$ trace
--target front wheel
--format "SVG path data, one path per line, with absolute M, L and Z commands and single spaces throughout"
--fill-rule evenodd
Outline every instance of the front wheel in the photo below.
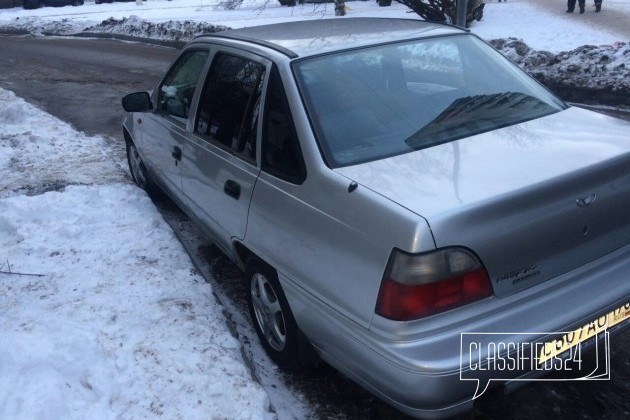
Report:
M 132 177 L 136 184 L 150 194 L 156 190 L 156 187 L 148 173 L 144 164 L 133 142 L 127 140 L 126 147 L 127 157 L 128 163 Z
M 266 264 L 256 259 L 252 259 L 247 264 L 245 276 L 247 291 L 247 298 L 250 314 L 257 334 L 265 350 L 270 357 L 278 366 L 288 369 L 298 367 L 300 363 L 298 348 L 298 329 L 287 300 L 279 283 L 276 271 Z

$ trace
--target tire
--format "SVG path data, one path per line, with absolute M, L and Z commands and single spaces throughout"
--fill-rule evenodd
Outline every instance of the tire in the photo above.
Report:
M 286 298 L 278 280 L 277 273 L 273 268 L 257 259 L 250 259 L 246 265 L 245 279 L 249 312 L 257 334 L 263 347 L 271 359 L 280 367 L 286 369 L 293 369 L 300 366 L 298 329 Z
M 126 145 L 127 159 L 132 178 L 136 184 L 150 195 L 154 194 L 157 189 L 156 185 L 151 178 L 133 142 L 127 140 Z

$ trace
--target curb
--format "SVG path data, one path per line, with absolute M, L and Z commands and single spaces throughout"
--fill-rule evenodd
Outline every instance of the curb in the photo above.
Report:
M 43 31 L 41 36 L 51 36 L 73 38 L 86 38 L 107 39 L 111 39 L 130 42 L 135 42 L 180 49 L 189 42 L 188 41 L 168 40 L 139 37 L 129 35 L 100 32 L 83 32 L 64 34 Z M 4 35 L 9 36 L 30 36 L 37 37 L 38 35 L 33 34 L 31 31 L 19 28 L 8 28 L 0 28 L 0 36 Z
M 97 32 L 81 32 L 76 34 L 62 35 L 77 38 L 87 38 L 110 39 L 132 42 L 136 42 L 173 48 L 180 49 L 189 41 L 167 40 L 139 37 L 128 35 Z

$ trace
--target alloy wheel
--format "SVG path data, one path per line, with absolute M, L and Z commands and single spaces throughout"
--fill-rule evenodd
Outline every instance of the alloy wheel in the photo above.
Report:
M 286 344 L 286 328 L 284 316 L 281 305 L 276 293 L 271 284 L 263 274 L 259 273 L 255 273 L 251 279 L 250 290 L 256 321 L 266 341 L 272 349 L 278 352 L 282 352 Z

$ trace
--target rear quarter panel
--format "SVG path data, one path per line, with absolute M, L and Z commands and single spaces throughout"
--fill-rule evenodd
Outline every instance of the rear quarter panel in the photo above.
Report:
M 359 187 L 353 193 L 348 190 L 351 180 L 332 171 L 324 163 L 305 112 L 287 60 L 276 59 L 287 96 L 306 165 L 306 180 L 300 185 L 291 184 L 262 171 L 255 186 L 250 206 L 245 244 L 278 271 L 281 282 L 299 325 L 315 345 L 319 345 L 317 337 L 309 336 L 308 324 L 317 318 L 317 312 L 325 309 L 367 328 L 374 314 L 376 298 L 385 268 L 393 247 L 415 250 L 434 249 L 434 243 L 431 233 L 424 219 L 366 188 Z
M 407 210 L 365 188 L 347 192 L 350 180 L 327 169 L 317 173 L 311 172 L 303 185 L 293 185 L 264 173 L 258 179 L 251 202 L 247 235 L 248 244 L 264 259 L 278 270 L 280 278 L 292 284 L 282 284 L 292 308 L 303 307 L 291 301 L 309 299 L 313 310 L 320 310 L 319 306 L 325 306 L 367 328 L 374 313 L 376 298 L 385 267 L 393 247 L 424 249 L 433 249 L 434 243 L 426 222 Z M 296 320 L 302 327 L 316 316 L 312 313 L 295 313 Z M 317 344 L 315 336 L 310 338 Z

